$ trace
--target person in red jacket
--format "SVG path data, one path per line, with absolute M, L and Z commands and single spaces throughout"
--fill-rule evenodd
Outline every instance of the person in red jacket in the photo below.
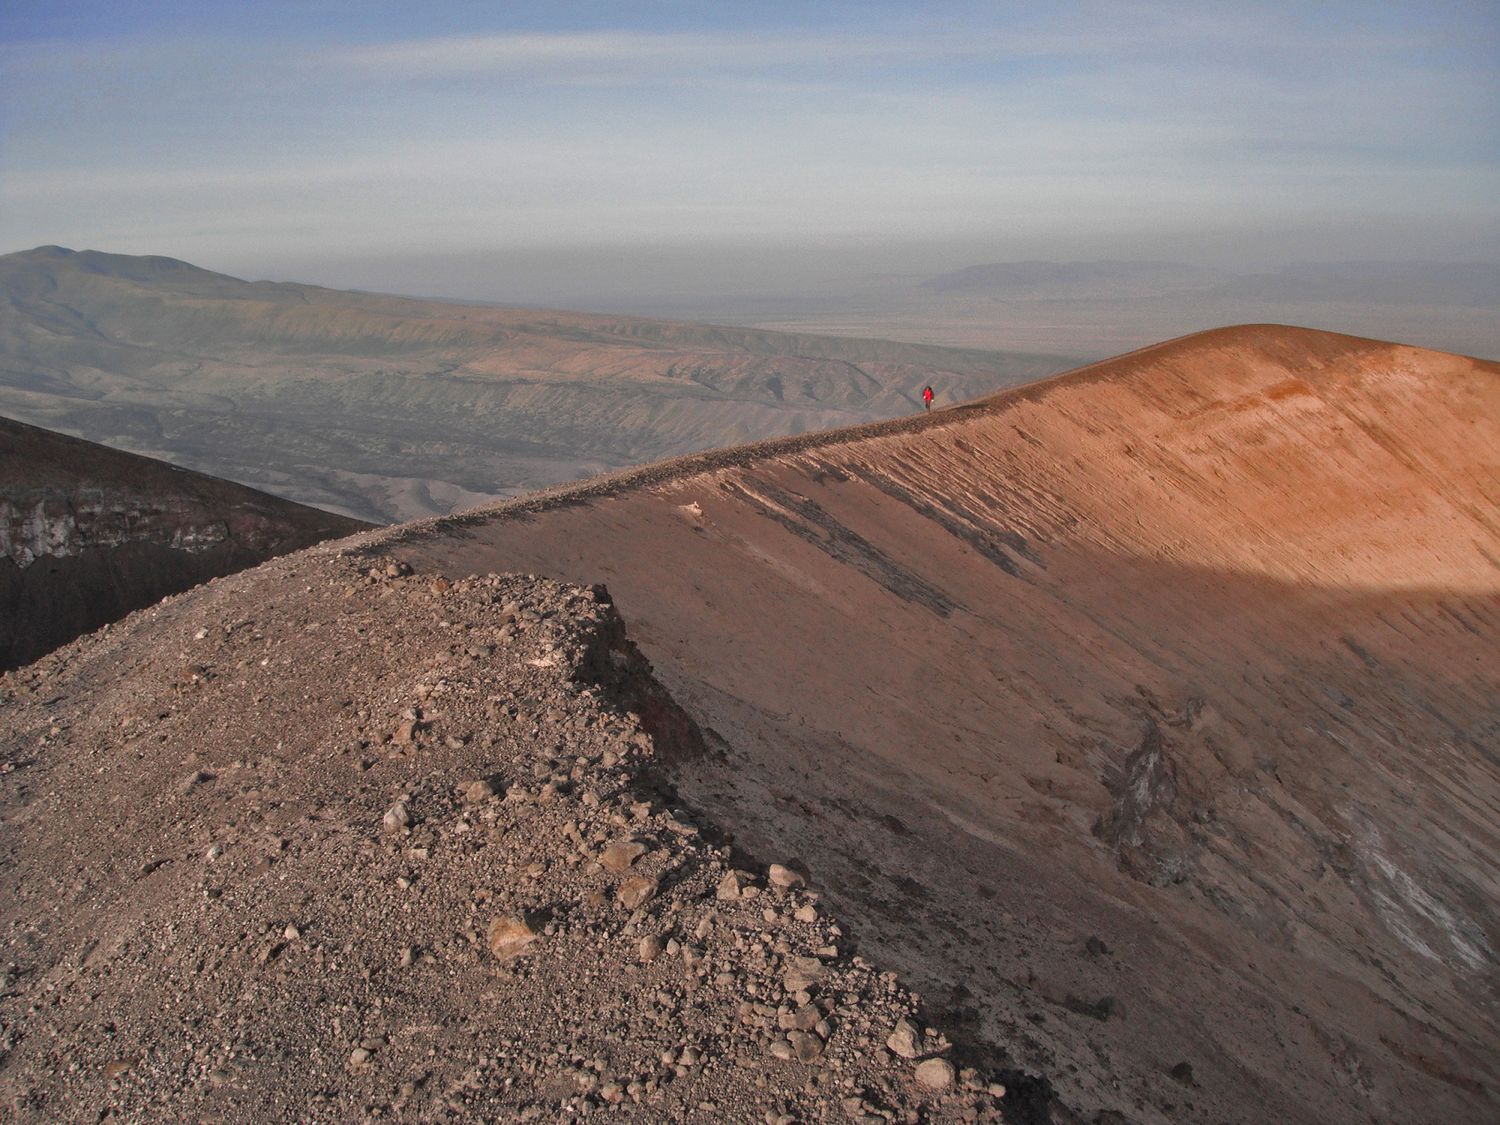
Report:
M 932 403 L 934 398 L 934 392 L 932 386 L 928 385 L 924 389 L 922 393 L 922 399 L 926 410 L 930 412 Z

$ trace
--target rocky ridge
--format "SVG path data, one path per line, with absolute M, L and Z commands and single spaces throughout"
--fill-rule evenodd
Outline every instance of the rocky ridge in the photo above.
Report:
M 385 534 L 387 549 L 424 572 L 530 571 L 565 581 L 606 582 L 660 679 L 717 750 L 672 770 L 679 792 L 753 852 L 802 856 L 867 953 L 915 984 L 954 1039 L 1008 1067 L 1046 1074 L 1069 1106 L 1086 1115 L 1137 1122 L 1492 1122 L 1500 1096 L 1495 1012 L 1497 741 L 1500 525 L 1494 452 L 1500 449 L 1500 366 L 1442 353 L 1276 325 L 1248 325 L 1189 336 L 929 417 L 726 450 Z
M 351 548 L 317 547 L 175 597 L 1 679 L 4 871 L 0 902 L 0 1101 L 13 1121 L 570 1119 L 602 1110 L 626 1119 L 777 1122 L 967 1120 L 1027 1120 L 1046 1109 L 1046 1086 L 1023 1075 L 979 1075 L 918 1020 L 916 998 L 858 954 L 797 865 L 736 854 L 676 803 L 659 765 L 703 751 L 695 725 L 658 686 L 603 590 L 511 574 L 439 579 Z

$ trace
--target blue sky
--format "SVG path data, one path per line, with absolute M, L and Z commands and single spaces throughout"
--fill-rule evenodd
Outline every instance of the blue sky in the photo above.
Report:
M 694 285 L 733 284 L 736 272 L 813 283 L 820 271 L 906 264 L 918 271 L 1010 257 L 1165 257 L 1255 267 L 1300 258 L 1500 258 L 1500 7 L 1492 3 L 1173 4 L 1154 2 L 1027 4 L 870 4 L 80 3 L 9 0 L 0 10 L 0 251 L 45 243 L 177 256 L 231 272 L 430 292 L 447 275 L 453 294 L 517 299 L 517 291 L 472 292 L 498 261 L 572 272 L 601 291 L 626 284 L 643 254 L 679 262 Z

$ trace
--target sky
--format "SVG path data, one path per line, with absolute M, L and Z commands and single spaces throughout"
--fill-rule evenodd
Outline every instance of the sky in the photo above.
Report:
M 1302 259 L 1500 260 L 1500 3 L 1481 2 L 1167 3 L 1150 0 L 1042 3 L 468 3 L 455 0 L 267 3 L 11 0 L 0 6 L 0 253 L 41 244 L 176 256 L 225 273 L 498 301 L 660 289 L 811 289 L 876 272 L 931 272 L 1002 259 L 1165 258 L 1233 268 L 1267 268 Z

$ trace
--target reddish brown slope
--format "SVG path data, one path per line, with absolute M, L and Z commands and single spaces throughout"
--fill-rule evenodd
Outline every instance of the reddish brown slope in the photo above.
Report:
M 330 537 L 351 534 L 369 525 L 164 463 L 0 418 L 0 669 L 20 666 L 76 637 L 169 595 Z
M 1049 1075 L 1082 1112 L 1114 1108 L 1132 1120 L 1487 1121 L 1500 1107 L 1496 983 L 1500 701 L 1500 367 L 1460 357 L 1298 329 L 1256 325 L 1186 337 L 942 416 L 699 458 L 533 502 L 399 532 L 411 561 L 456 572 L 519 569 L 607 584 L 674 695 L 719 736 L 722 758 L 681 764 L 678 783 L 753 849 L 803 856 L 867 947 L 907 971 L 958 1032 Z

